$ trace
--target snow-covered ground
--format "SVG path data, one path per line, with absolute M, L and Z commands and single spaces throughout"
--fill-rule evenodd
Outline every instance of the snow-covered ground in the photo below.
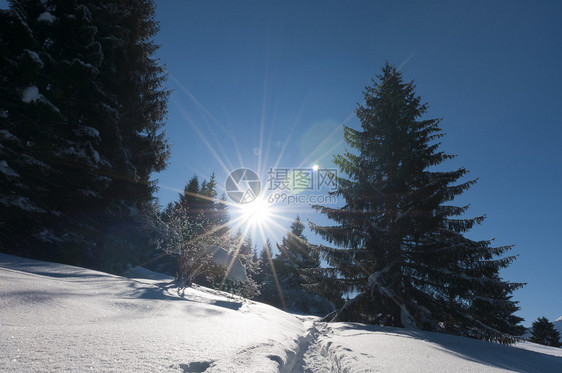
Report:
M 523 372 L 562 372 L 562 350 L 524 342 L 513 347 L 439 334 L 401 329 L 376 327 L 350 323 L 324 324 L 314 318 L 292 315 L 270 306 L 236 297 L 203 287 L 180 289 L 174 286 L 171 278 L 138 268 L 126 278 L 76 267 L 31 260 L 0 254 L 0 371 L 136 371 L 223 372 L 448 372 L 518 371 Z

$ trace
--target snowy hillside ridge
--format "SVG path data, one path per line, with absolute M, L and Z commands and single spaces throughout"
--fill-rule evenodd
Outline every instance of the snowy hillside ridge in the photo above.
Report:
M 526 342 L 511 347 L 472 339 L 406 329 L 377 327 L 353 323 L 321 323 L 314 317 L 298 316 L 284 312 L 270 306 L 199 286 L 178 289 L 171 278 L 140 267 L 132 268 L 127 274 L 130 278 L 117 276 L 78 267 L 38 261 L 0 254 L 0 352 L 0 371 L 109 371 L 140 372 L 159 371 L 182 372 L 375 372 L 496 372 L 507 371 L 562 372 L 562 350 Z

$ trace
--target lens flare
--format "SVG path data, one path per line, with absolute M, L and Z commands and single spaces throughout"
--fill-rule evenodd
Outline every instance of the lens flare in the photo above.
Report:
M 271 217 L 271 204 L 264 199 L 260 198 L 256 198 L 255 200 L 249 203 L 239 205 L 241 221 L 247 224 L 252 227 L 261 226 L 265 225 Z

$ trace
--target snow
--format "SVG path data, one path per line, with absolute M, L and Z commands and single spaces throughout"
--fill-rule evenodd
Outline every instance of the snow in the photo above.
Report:
M 59 156 L 69 155 L 80 159 L 86 162 L 91 165 L 93 165 L 93 163 L 89 156 L 87 155 L 85 150 L 83 149 L 77 149 L 73 146 L 69 146 L 67 147 L 56 151 L 55 154 Z
M 96 192 L 91 190 L 83 189 L 79 189 L 79 191 L 82 195 L 93 198 L 101 198 L 99 194 Z
M 70 65 L 77 64 L 90 70 L 94 70 L 96 69 L 92 64 L 88 63 L 85 62 L 78 58 L 74 58 L 72 61 L 64 60 L 62 60 L 62 62 Z
M 137 266 L 128 271 L 128 278 L 71 266 L 38 261 L 0 254 L 0 371 L 97 371 L 262 372 L 496 372 L 509 371 L 562 372 L 562 350 L 526 342 L 511 347 L 471 339 L 409 329 L 377 327 L 354 323 L 324 323 L 313 317 L 291 315 L 270 306 L 199 286 L 179 289 L 171 278 Z
M 61 239 L 55 236 L 52 231 L 45 229 L 35 236 L 37 237 L 43 241 L 48 242 L 54 242 L 61 241 Z
M 156 272 L 152 271 L 140 266 L 135 266 L 127 271 L 126 276 L 130 278 L 147 279 L 156 280 L 160 280 L 172 282 L 174 279 L 173 277 Z
M 211 366 L 208 372 L 277 371 L 279 363 L 286 363 L 305 329 L 298 318 L 269 306 L 254 302 L 202 287 L 179 289 L 168 279 L 130 279 L 76 267 L 31 260 L 0 254 L 0 356 L 0 371 L 185 371 L 199 367 Z
M 228 279 L 235 281 L 239 281 L 243 282 L 247 281 L 247 273 L 240 260 L 234 253 L 218 247 L 212 247 L 204 251 L 207 252 L 213 252 L 213 261 L 218 264 L 225 266 L 229 268 Z
M 42 21 L 50 23 L 53 23 L 56 19 L 56 17 L 52 15 L 52 14 L 48 12 L 44 12 L 38 16 L 37 21 Z
M 44 103 L 51 107 L 55 112 L 60 113 L 60 110 L 42 95 L 39 93 L 39 89 L 35 86 L 29 86 L 22 91 L 22 101 L 25 103 L 29 103 L 37 101 L 43 102 Z
M 5 195 L 2 197 L 0 197 L 0 204 L 9 207 L 17 207 L 23 210 L 34 212 L 44 213 L 46 211 L 43 209 L 38 207 L 34 204 L 26 197 L 10 195 Z
M 26 103 L 30 103 L 41 99 L 41 96 L 37 87 L 35 86 L 32 86 L 25 88 L 22 93 L 22 101 Z
M 96 164 L 98 164 L 102 162 L 101 157 L 96 149 L 91 149 L 92 156 Z
M 100 137 L 99 131 L 96 129 L 92 127 L 87 126 L 83 126 L 80 130 L 80 132 L 87 136 L 97 138 L 99 139 Z
M 336 324 L 327 324 L 317 341 L 320 350 L 338 365 L 339 371 L 360 372 L 502 372 L 510 371 L 529 372 L 562 372 L 562 350 L 526 342 L 511 346 L 505 346 L 483 341 L 437 333 L 406 329 L 370 326 L 356 323 L 338 323 Z
M 0 172 L 4 174 L 9 177 L 19 177 L 19 174 L 9 167 L 8 163 L 4 160 L 0 161 Z
M 26 154 L 22 154 L 21 157 L 25 162 L 26 164 L 30 165 L 39 166 L 47 169 L 51 169 L 51 167 L 45 163 L 34 158 Z
M 20 145 L 21 143 L 18 138 L 11 133 L 7 130 L 0 130 L 0 135 L 7 140 L 19 143 Z
M 44 65 L 38 54 L 36 52 L 26 49 L 24 49 L 35 63 L 37 63 L 41 69 Z

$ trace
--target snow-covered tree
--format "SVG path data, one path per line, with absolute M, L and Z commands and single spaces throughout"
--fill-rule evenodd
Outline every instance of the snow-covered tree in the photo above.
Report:
M 225 210 L 220 207 L 221 203 L 216 198 L 214 177 L 200 184 L 197 176 L 193 176 L 186 185 L 183 192 L 179 196 L 179 200 L 169 204 L 162 214 L 162 220 L 167 226 L 168 231 L 161 245 L 163 250 L 170 255 L 177 258 L 178 263 L 176 276 L 180 281 L 188 284 L 200 277 L 212 282 L 217 280 L 213 277 L 220 277 L 223 272 L 218 269 L 212 259 L 213 255 L 213 248 L 229 246 L 231 242 L 231 237 L 225 225 L 227 218 Z
M 414 92 L 414 83 L 405 83 L 396 68 L 387 63 L 373 86 L 367 87 L 364 94 L 365 104 L 358 107 L 357 115 L 361 122 L 361 130 L 345 127 L 345 139 L 351 150 L 334 158 L 343 175 L 339 174 L 337 195 L 346 201 L 341 208 L 313 206 L 338 224 L 331 226 L 310 225 L 312 229 L 336 247 L 321 245 L 320 249 L 341 286 L 350 294 L 357 292 L 356 296 L 330 316 L 328 320 L 348 320 L 395 326 L 414 327 L 509 343 L 515 340 L 513 334 L 520 319 L 509 317 L 519 308 L 508 296 L 523 284 L 505 282 L 498 274 L 514 260 L 513 256 L 503 256 L 511 246 L 492 247 L 490 240 L 477 241 L 466 238 L 463 234 L 483 221 L 485 217 L 461 218 L 469 206 L 454 206 L 451 201 L 474 184 L 475 180 L 461 181 L 468 171 L 463 168 L 448 172 L 436 167 L 454 157 L 439 150 L 438 139 L 443 136 L 437 119 L 422 119 L 427 107 Z M 488 313 L 483 317 L 484 302 Z
M 19 253 L 35 238 L 42 237 L 46 240 L 56 240 L 61 239 L 48 230 L 48 222 L 56 217 L 45 201 L 49 193 L 42 179 L 53 171 L 52 166 L 46 162 L 51 156 L 50 148 L 53 136 L 51 129 L 57 121 L 61 120 L 60 110 L 49 100 L 47 91 L 48 77 L 42 77 L 45 63 L 39 55 L 45 40 L 49 40 L 45 32 L 39 33 L 39 17 L 47 11 L 40 0 L 23 2 L 12 2 L 9 10 L 0 10 L 0 198 L 0 246 L 3 251 Z M 31 255 L 35 252 L 28 249 L 24 254 Z
M 18 37 L 1 37 L 7 45 L 1 66 L 5 69 L 2 99 L 3 110 L 2 131 L 9 146 L 2 148 L 2 156 L 9 170 L 13 170 L 3 191 L 2 204 L 6 207 L 3 227 L 11 237 L 3 242 L 16 253 L 48 259 L 84 264 L 90 259 L 96 245 L 94 237 L 99 233 L 98 227 L 87 220 L 98 208 L 100 195 L 108 185 L 98 180 L 102 168 L 108 161 L 101 154 L 101 136 L 95 125 L 103 119 L 89 103 L 103 100 L 103 94 L 96 86 L 102 54 L 88 11 L 71 3 L 61 2 L 55 5 L 38 1 L 12 1 L 10 9 L 2 15 L 8 19 L 6 24 Z
M 548 346 L 557 347 L 561 347 L 562 343 L 560 340 L 560 333 L 555 327 L 553 323 L 549 322 L 546 317 L 539 317 L 532 325 L 531 332 L 531 336 L 528 341 Z
M 2 250 L 18 254 L 118 271 L 128 263 L 141 260 L 151 239 L 145 224 L 155 215 L 153 196 L 154 185 L 150 180 L 151 173 L 162 169 L 169 152 L 161 130 L 165 113 L 167 92 L 161 88 L 163 71 L 152 57 L 155 47 L 151 40 L 157 29 L 152 1 L 64 1 L 12 0 L 9 9 L 0 13 L 2 87 L 0 91 L 1 107 L 1 159 L 2 173 L 0 231 Z
M 249 299 L 253 299 L 260 295 L 263 283 L 259 282 L 262 271 L 262 265 L 261 261 L 258 257 L 250 237 L 237 232 L 231 239 L 229 250 L 232 254 L 234 258 L 238 259 L 246 272 L 246 279 L 242 281 L 231 280 L 227 278 L 229 272 L 229 268 L 227 268 L 220 285 L 219 288 Z
M 213 173 L 208 181 L 204 180 L 201 184 L 197 176 L 193 176 L 187 183 L 178 200 L 169 204 L 161 214 L 161 220 L 164 225 L 164 233 L 161 237 L 160 246 L 168 258 L 173 258 L 177 263 L 175 274 L 178 280 L 186 285 L 195 281 L 202 285 L 213 286 L 248 298 L 252 298 L 259 294 L 260 284 L 256 281 L 256 277 L 260 271 L 260 262 L 252 246 L 251 240 L 240 233 L 233 234 L 230 230 L 228 224 L 228 213 L 225 202 L 225 195 L 217 199 L 216 183 Z M 232 269 L 244 273 L 233 276 Z M 161 260 L 159 266 L 165 265 L 166 260 Z
M 155 17 L 155 6 L 153 0 L 110 0 L 101 2 L 91 0 L 86 3 L 97 28 L 104 58 L 100 68 L 100 85 L 106 94 L 107 102 L 99 105 L 99 110 L 115 117 L 117 131 L 112 130 L 114 121 L 99 129 L 113 134 L 101 141 L 112 167 L 104 174 L 112 179 L 104 195 L 108 203 L 109 219 L 105 219 L 104 241 L 98 243 L 102 248 L 102 256 L 108 262 L 129 260 L 150 249 L 147 245 L 150 241 L 142 224 L 147 206 L 154 204 L 155 181 L 151 180 L 151 174 L 163 170 L 170 154 L 163 129 L 169 93 L 163 86 L 166 71 L 153 55 L 158 46 L 152 41 L 159 27 Z

